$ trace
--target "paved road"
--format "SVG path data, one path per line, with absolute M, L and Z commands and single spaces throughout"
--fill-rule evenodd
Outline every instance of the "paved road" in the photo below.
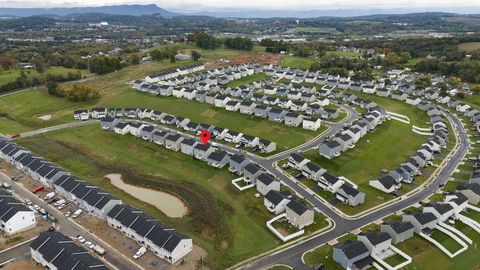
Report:
M 40 198 L 18 183 L 13 181 L 9 177 L 2 173 L 0 173 L 0 180 L 3 182 L 9 182 L 13 190 L 17 196 L 23 199 L 28 198 L 32 201 L 33 204 L 36 204 L 43 208 L 54 216 L 57 220 L 55 225 L 58 230 L 68 236 L 84 235 L 86 239 L 91 239 L 96 243 L 103 247 L 106 251 L 104 258 L 107 262 L 119 269 L 143 269 L 119 252 L 88 231 L 83 227 L 79 225 L 71 219 L 66 217 L 57 209 L 46 203 Z M 29 252 L 29 248 L 27 243 L 7 251 L 0 253 L 0 264 L 13 258 L 17 258 Z
M 306 197 L 310 201 L 335 222 L 336 226 L 334 230 L 321 234 L 306 241 L 300 244 L 271 255 L 266 256 L 251 262 L 240 269 L 266 269 L 278 263 L 289 265 L 295 269 L 311 269 L 300 260 L 303 253 L 311 249 L 326 243 L 348 232 L 355 230 L 375 221 L 407 207 L 415 204 L 423 200 L 435 192 L 440 186 L 446 183 L 458 164 L 460 163 L 468 151 L 469 144 L 468 139 L 463 126 L 458 118 L 449 112 L 445 112 L 454 125 L 458 134 L 456 134 L 460 146 L 446 163 L 434 180 L 423 189 L 411 196 L 391 204 L 386 207 L 373 212 L 355 220 L 346 219 L 338 215 L 321 202 L 308 196 Z M 288 181 L 283 174 L 274 173 L 275 175 L 285 181 L 288 186 L 292 183 Z M 293 184 L 291 187 L 298 191 Z

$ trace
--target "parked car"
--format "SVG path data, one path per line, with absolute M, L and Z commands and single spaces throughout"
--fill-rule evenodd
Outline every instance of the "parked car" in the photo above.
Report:
M 55 231 L 55 227 L 54 226 L 50 226 L 52 227 L 48 228 L 48 231 L 52 232 Z
M 83 210 L 81 209 L 76 210 L 72 215 L 72 218 L 76 218 L 80 215 L 82 214 Z
M 66 216 L 67 218 L 71 216 L 71 211 L 67 211 L 65 214 L 65 218 Z
M 100 255 L 104 255 L 106 253 L 105 249 L 104 249 L 101 247 L 97 245 L 92 249 L 96 252 L 96 253 Z
M 84 237 L 80 235 L 77 235 L 76 239 L 81 243 L 84 243 L 86 241 Z
M 37 211 L 41 208 L 39 206 L 35 204 L 34 206 L 33 204 L 33 208 L 36 212 Z
M 44 190 L 46 188 L 43 186 L 37 186 L 36 188 L 32 190 L 32 193 L 36 193 Z
M 146 252 L 147 251 L 145 247 L 140 247 L 139 249 L 133 256 L 134 259 L 137 259 L 144 255 Z
M 87 241 L 83 243 L 85 244 L 84 245 L 88 247 L 88 248 L 92 250 L 95 246 L 95 244 L 91 243 L 93 242 Z
M 47 214 L 46 210 L 42 208 L 41 207 L 38 211 L 40 214 L 45 215 Z
M 31 205 L 32 203 L 30 199 L 26 198 L 25 201 L 26 205 Z

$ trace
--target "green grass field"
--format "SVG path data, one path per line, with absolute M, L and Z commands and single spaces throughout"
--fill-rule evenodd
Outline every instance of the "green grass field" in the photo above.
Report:
M 240 261 L 278 246 L 280 243 L 265 226 L 265 222 L 274 216 L 263 205 L 263 199 L 254 197 L 256 190 L 252 189 L 240 193 L 229 181 L 237 177 L 226 170 L 215 169 L 202 162 L 184 154 L 167 150 L 150 142 L 129 135 L 123 136 L 101 130 L 96 124 L 71 129 L 53 132 L 47 135 L 20 140 L 19 143 L 92 183 L 110 192 L 127 203 L 140 208 L 192 237 L 195 243 L 206 249 L 209 255 L 207 260 L 213 265 L 212 269 L 221 269 Z M 125 181 L 131 184 L 157 189 L 174 194 L 186 202 L 190 213 L 182 219 L 169 218 L 151 206 L 141 202 L 111 185 L 103 176 L 110 173 L 121 173 Z M 307 233 L 326 227 L 327 223 L 323 217 L 317 216 L 314 224 L 308 228 Z
M 480 42 L 468 42 L 464 43 L 460 43 L 458 46 L 458 50 L 460 51 L 471 52 L 480 49 Z
M 52 66 L 48 68 L 48 70 L 44 73 L 46 74 L 65 75 L 69 72 L 75 72 L 80 71 L 82 75 L 82 77 L 90 77 L 94 74 L 91 73 L 87 70 L 69 69 L 64 67 Z M 16 78 L 20 76 L 21 72 L 21 70 L 17 68 L 9 70 L 0 72 L 0 85 L 8 83 L 16 80 Z M 28 77 L 39 77 L 40 75 L 36 70 L 32 69 L 33 70 L 24 70 L 24 72 L 27 76 Z
M 332 56 L 347 57 L 352 58 L 357 57 L 361 57 L 362 55 L 361 53 L 357 52 L 352 52 L 334 51 L 327 51 L 326 54 L 328 56 Z
M 292 56 L 283 56 L 280 61 L 280 65 L 292 68 L 296 68 L 304 70 L 310 69 L 311 64 L 318 60 L 311 58 Z
M 359 185 L 360 190 L 366 193 L 365 204 L 353 208 L 345 205 L 338 205 L 339 208 L 347 213 L 357 213 L 361 211 L 384 202 L 394 197 L 369 186 L 369 181 L 374 179 L 380 175 L 383 169 L 391 170 L 398 166 L 399 164 L 413 154 L 425 140 L 426 137 L 411 133 L 410 126 L 397 121 L 392 120 L 384 123 L 376 128 L 373 133 L 369 133 L 358 141 L 355 148 L 345 152 L 340 156 L 331 160 L 321 157 L 316 149 L 303 153 L 304 156 L 334 175 L 339 176 L 344 176 Z M 333 199 L 333 195 L 325 192 L 326 199 Z M 378 196 L 384 197 L 384 200 L 379 199 Z
M 251 83 L 262 80 L 270 78 L 270 76 L 269 76 L 264 73 L 258 73 L 251 75 L 243 77 L 243 78 L 231 81 L 225 86 L 229 87 L 234 88 Z

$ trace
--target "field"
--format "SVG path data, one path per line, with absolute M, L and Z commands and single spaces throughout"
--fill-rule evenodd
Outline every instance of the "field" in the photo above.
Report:
M 210 255 L 208 259 L 215 269 L 223 268 L 234 263 L 277 246 L 278 242 L 266 228 L 265 223 L 269 218 L 262 199 L 255 199 L 253 190 L 243 193 L 238 192 L 229 181 L 235 177 L 226 170 L 217 170 L 200 161 L 193 160 L 190 156 L 170 151 L 158 146 L 130 136 L 123 136 L 102 131 L 98 125 L 90 125 L 66 131 L 61 131 L 20 141 L 22 145 L 69 170 L 73 173 L 106 190 L 130 205 L 143 209 L 154 216 L 192 237 L 196 243 L 205 248 Z M 185 201 L 189 209 L 189 214 L 181 219 L 169 218 L 151 206 L 140 202 L 122 191 L 112 186 L 104 176 L 110 173 L 121 173 L 125 181 L 136 185 L 159 189 L 173 194 Z
M 359 185 L 360 190 L 366 193 L 365 203 L 356 207 L 349 207 L 342 204 L 337 206 L 343 211 L 350 214 L 359 212 L 372 207 L 393 198 L 394 197 L 369 186 L 369 181 L 374 179 L 379 176 L 384 169 L 390 170 L 395 168 L 403 161 L 413 154 L 427 138 L 410 132 L 410 126 L 397 121 L 392 120 L 384 123 L 376 128 L 374 133 L 370 133 L 359 140 L 354 148 L 345 152 L 340 156 L 331 160 L 321 157 L 316 149 L 303 153 L 304 156 L 334 175 L 339 176 L 343 176 Z M 329 200 L 333 199 L 334 195 L 326 192 L 321 194 Z M 409 187 L 405 186 L 401 189 L 407 192 Z
M 82 75 L 82 77 L 89 77 L 94 75 L 87 70 L 70 69 L 62 67 L 52 66 L 48 68 L 48 70 L 44 73 L 47 74 L 65 75 L 69 72 L 72 72 L 77 73 L 75 72 L 80 71 Z M 8 83 L 16 80 L 16 78 L 20 76 L 22 70 L 18 69 L 12 69 L 10 70 L 0 72 L 0 85 Z M 30 70 L 24 70 L 24 72 L 27 76 L 28 77 L 39 77 L 40 75 L 36 70 L 32 69 Z
M 480 42 L 465 42 L 467 43 L 462 43 L 458 45 L 458 50 L 468 52 L 474 51 L 480 49 Z
M 294 68 L 296 68 L 304 70 L 308 70 L 313 63 L 318 60 L 311 58 L 300 57 L 294 56 L 283 56 L 281 59 L 280 65 L 287 67 Z
M 326 54 L 327 56 L 331 56 L 348 57 L 361 57 L 362 55 L 361 53 L 357 52 L 353 52 L 335 51 L 327 51 Z

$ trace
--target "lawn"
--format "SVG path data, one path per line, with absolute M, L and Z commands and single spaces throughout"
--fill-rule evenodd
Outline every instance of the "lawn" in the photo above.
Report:
M 281 60 L 280 65 L 292 68 L 296 68 L 304 70 L 308 70 L 313 63 L 319 60 L 317 59 L 303 57 L 291 56 L 283 56 Z
M 311 150 L 302 154 L 304 156 L 334 175 L 339 176 L 344 176 L 359 185 L 360 189 L 366 193 L 366 197 L 365 204 L 353 208 L 347 207 L 345 211 L 353 211 L 357 212 L 363 209 L 369 208 L 383 202 L 377 198 L 382 195 L 385 199 L 393 197 L 369 186 L 368 182 L 374 179 L 380 175 L 381 171 L 385 169 L 390 170 L 396 167 L 415 152 L 426 139 L 425 137 L 415 134 L 410 131 L 410 126 L 394 120 L 390 120 L 377 127 L 373 133 L 369 133 L 358 141 L 355 148 L 342 153 L 341 156 L 331 160 L 321 157 L 318 153 L 318 149 Z
M 402 256 L 396 253 L 396 254 L 385 259 L 385 262 L 389 264 L 390 266 L 395 267 L 395 266 L 400 264 L 406 261 L 406 259 Z
M 251 83 L 262 80 L 270 78 L 271 77 L 267 75 L 264 73 L 258 73 L 251 75 L 243 77 L 243 78 L 231 81 L 226 85 L 227 87 L 234 88 Z
M 181 153 L 174 152 L 132 136 L 123 136 L 102 131 L 98 125 L 90 125 L 72 129 L 53 132 L 47 135 L 20 140 L 19 143 L 70 171 L 74 174 L 108 191 L 128 204 L 142 209 L 159 219 L 192 237 L 195 243 L 206 249 L 209 254 L 207 261 L 212 265 L 212 269 L 223 269 L 240 261 L 276 247 L 280 244 L 276 238 L 265 226 L 265 222 L 272 217 L 263 204 L 263 200 L 254 197 L 255 189 L 241 193 L 230 184 L 230 180 L 236 177 L 225 169 L 218 170 Z M 189 209 L 189 214 L 181 219 L 169 218 L 153 207 L 139 201 L 111 185 L 103 176 L 110 173 L 121 173 L 126 181 L 132 184 L 153 188 L 172 193 L 185 201 Z
M 438 242 L 444 247 L 452 253 L 454 253 L 463 247 L 450 236 L 444 233 L 437 229 L 434 229 L 431 235 L 431 239 L 432 238 Z
M 89 77 L 94 75 L 87 70 L 85 70 L 71 69 L 59 66 L 52 66 L 50 67 L 49 67 L 45 74 L 65 75 L 69 72 L 71 72 L 76 73 L 77 71 L 81 71 L 82 77 Z M 16 68 L 5 71 L 0 72 L 0 85 L 8 83 L 16 80 L 17 77 L 20 77 L 21 71 L 20 69 Z M 40 76 L 38 72 L 34 69 L 30 69 L 32 70 L 24 70 L 24 72 L 27 76 L 28 77 L 38 77 Z
M 362 53 L 357 52 L 353 52 L 335 51 L 327 51 L 326 54 L 328 56 L 332 56 L 347 57 L 352 58 L 357 57 L 361 57 L 362 55 Z
M 304 257 L 305 263 L 309 266 L 314 266 L 319 264 L 323 264 L 325 267 L 325 269 L 334 270 L 341 270 L 343 269 L 340 264 L 334 261 L 332 257 L 333 253 L 333 249 L 330 245 L 326 244 L 325 244 L 305 254 Z
M 355 94 L 358 98 L 367 99 L 376 103 L 381 107 L 388 111 L 389 111 L 404 115 L 410 118 L 411 124 L 421 127 L 425 127 L 429 126 L 429 118 L 427 114 L 423 111 L 419 109 L 412 105 L 406 104 L 405 102 L 401 101 L 392 100 L 391 98 L 382 97 L 371 94 L 362 93 L 360 92 L 346 91 L 346 92 Z

